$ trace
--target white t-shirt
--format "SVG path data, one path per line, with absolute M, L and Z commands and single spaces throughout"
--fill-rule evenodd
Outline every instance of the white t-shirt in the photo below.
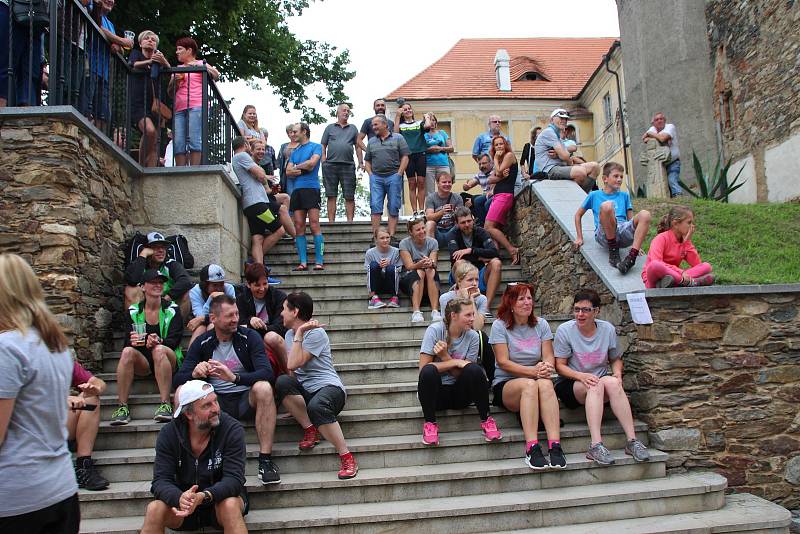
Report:
M 660 133 L 665 133 L 669 135 L 671 139 L 668 141 L 667 145 L 670 149 L 670 160 L 673 161 L 678 160 L 680 156 L 678 144 L 678 136 L 676 127 L 672 123 L 667 123 L 662 131 L 663 132 L 657 132 L 656 128 L 652 125 L 646 132 L 653 134 Z

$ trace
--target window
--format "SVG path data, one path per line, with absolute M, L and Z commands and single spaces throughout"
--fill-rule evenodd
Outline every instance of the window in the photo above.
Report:
M 529 71 L 531 72 L 527 72 L 520 78 L 521 80 L 532 81 L 545 80 L 545 78 L 537 72 L 533 71 Z
M 733 104 L 732 91 L 728 90 L 721 93 L 719 97 L 720 113 L 720 118 L 723 130 L 731 130 L 734 125 L 734 109 Z
M 612 102 L 610 93 L 606 93 L 603 97 L 603 105 L 604 117 L 605 121 L 604 124 L 604 128 L 608 128 L 613 122 Z

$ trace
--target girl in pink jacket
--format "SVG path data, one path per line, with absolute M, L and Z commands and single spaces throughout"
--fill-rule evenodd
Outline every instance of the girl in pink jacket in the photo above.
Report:
M 647 288 L 659 288 L 712 285 L 715 279 L 710 263 L 703 262 L 691 241 L 691 237 L 695 230 L 694 215 L 690 208 L 682 206 L 675 206 L 663 217 L 658 226 L 658 234 L 651 243 L 642 277 Z M 680 269 L 684 261 L 691 267 L 687 269 Z

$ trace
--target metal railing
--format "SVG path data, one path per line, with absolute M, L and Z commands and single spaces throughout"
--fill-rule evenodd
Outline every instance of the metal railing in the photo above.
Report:
M 126 60 L 118 46 L 109 42 L 98 24 L 88 13 L 79 0 L 49 0 L 49 22 L 36 22 L 33 16 L 25 25 L 15 21 L 10 11 L 8 27 L 0 29 L 0 54 L 7 54 L 6 78 L 4 83 L 0 72 L 0 97 L 5 97 L 9 106 L 20 105 L 32 106 L 69 105 L 85 116 L 113 142 L 143 164 L 147 162 L 145 155 L 155 146 L 158 156 L 162 155 L 167 141 L 166 128 L 174 125 L 176 110 L 176 92 L 184 90 L 196 97 L 192 84 L 202 84 L 199 106 L 200 120 L 200 164 L 223 164 L 231 161 L 231 141 L 239 132 L 237 124 L 219 90 L 204 66 L 164 67 L 142 70 L 134 69 Z M 139 118 L 148 115 L 157 132 L 154 138 L 143 134 Z M 172 118 L 154 112 L 152 102 L 154 97 L 164 104 Z M 189 131 L 189 112 L 182 115 L 187 136 Z M 185 79 L 185 84 L 175 83 L 178 78 Z

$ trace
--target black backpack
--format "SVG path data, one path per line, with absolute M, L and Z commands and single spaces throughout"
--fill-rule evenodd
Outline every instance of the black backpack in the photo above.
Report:
M 32 27 L 36 30 L 40 31 L 49 25 L 50 19 L 49 4 L 49 0 L 11 0 L 11 13 L 15 23 L 28 27 Z
M 193 256 L 189 250 L 187 238 L 181 234 L 177 234 L 175 235 L 168 236 L 164 239 L 170 243 L 167 249 L 167 253 L 168 257 L 182 264 L 185 269 L 193 269 L 195 262 Z
M 142 249 L 146 247 L 148 243 L 147 237 L 139 232 L 137 231 L 130 240 L 128 240 L 124 246 L 123 253 L 124 251 L 124 265 L 126 269 L 139 255 Z

